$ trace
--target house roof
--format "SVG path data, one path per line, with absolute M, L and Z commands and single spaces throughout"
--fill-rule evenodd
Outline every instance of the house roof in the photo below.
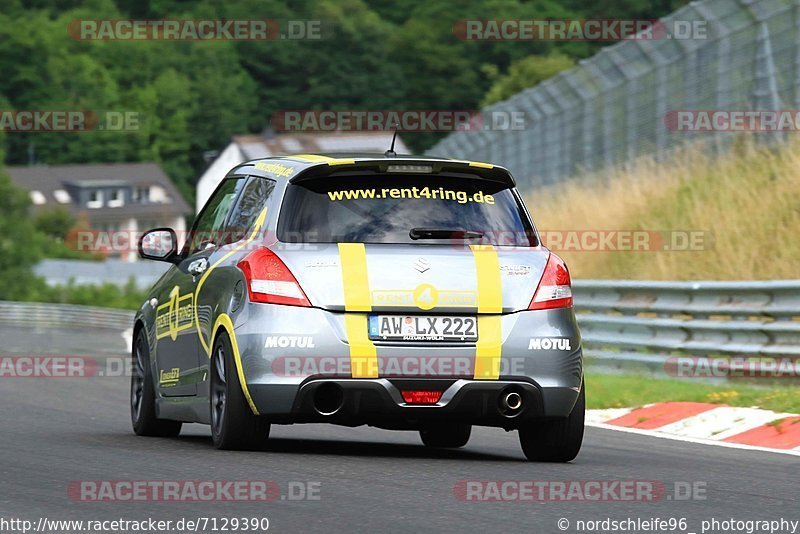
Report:
M 7 172 L 15 184 L 30 191 L 39 191 L 44 197 L 46 203 L 32 206 L 36 211 L 57 206 L 66 208 L 73 212 L 90 211 L 93 218 L 112 218 L 145 215 L 182 215 L 192 211 L 175 186 L 157 163 L 105 163 L 103 164 L 83 164 L 16 166 L 7 167 Z M 88 210 L 72 202 L 68 204 L 60 203 L 53 193 L 71 185 L 82 187 L 98 187 L 121 186 L 141 187 L 157 185 L 164 189 L 166 196 L 172 201 L 165 203 L 129 204 L 119 207 L 105 207 Z
M 393 135 L 392 131 L 377 131 L 373 132 L 359 131 L 335 131 L 327 133 L 287 133 L 267 135 L 241 135 L 233 137 L 233 142 L 238 146 L 246 160 L 301 153 L 374 152 L 384 152 L 390 147 Z M 410 151 L 398 136 L 395 145 L 395 151 L 399 154 L 405 154 Z

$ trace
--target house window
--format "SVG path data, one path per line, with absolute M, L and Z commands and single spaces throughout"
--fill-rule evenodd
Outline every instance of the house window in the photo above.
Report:
M 53 190 L 53 194 L 58 203 L 63 204 L 67 204 L 71 202 L 71 198 L 68 192 L 62 189 Z
M 132 191 L 132 195 L 131 200 L 135 203 L 141 203 L 143 204 L 149 201 L 149 187 L 135 187 Z
M 113 208 L 114 207 L 120 207 L 124 205 L 124 190 L 120 189 L 115 189 L 110 192 L 108 206 Z
M 42 192 L 37 190 L 30 191 L 31 202 L 35 205 L 42 205 L 46 203 L 46 198 Z
M 94 190 L 89 193 L 89 199 L 87 203 L 87 208 L 101 208 L 103 205 L 103 196 L 102 191 L 98 190 Z
M 167 203 L 170 201 L 164 188 L 158 185 L 152 185 L 149 190 L 149 200 L 155 203 Z

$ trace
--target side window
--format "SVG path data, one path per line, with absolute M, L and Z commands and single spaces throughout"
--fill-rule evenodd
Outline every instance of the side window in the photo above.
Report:
M 192 254 L 214 246 L 222 246 L 224 225 L 234 201 L 245 181 L 243 177 L 225 179 L 205 206 L 198 218 L 192 231 L 191 240 L 188 246 L 188 253 Z
M 258 217 L 266 205 L 275 187 L 275 182 L 266 178 L 256 177 L 251 177 L 244 188 L 238 202 L 231 215 L 226 233 L 227 243 L 235 242 L 246 237 L 252 229 Z

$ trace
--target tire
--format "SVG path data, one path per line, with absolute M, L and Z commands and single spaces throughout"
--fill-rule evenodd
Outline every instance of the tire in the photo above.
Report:
M 557 420 L 534 423 L 529 424 L 519 429 L 519 438 L 522 449 L 528 460 L 540 462 L 569 462 L 577 456 L 581 448 L 584 431 L 585 407 L 585 384 L 584 384 L 573 409 L 568 417 Z
M 459 448 L 464 446 L 468 443 L 471 433 L 471 426 L 464 424 L 458 424 L 454 425 L 447 425 L 436 428 L 420 430 L 420 436 L 423 443 L 426 447 L 443 448 Z
M 214 343 L 211 365 L 210 400 L 212 440 L 215 448 L 222 450 L 265 450 L 270 432 L 270 424 L 260 417 L 253 414 L 241 387 L 230 341 L 227 333 L 221 332 Z
M 182 426 L 182 422 L 158 419 L 155 410 L 155 387 L 151 370 L 149 350 L 149 346 L 144 328 L 139 328 L 133 344 L 132 354 L 131 392 L 130 399 L 132 427 L 136 435 L 156 437 L 174 437 L 179 435 Z

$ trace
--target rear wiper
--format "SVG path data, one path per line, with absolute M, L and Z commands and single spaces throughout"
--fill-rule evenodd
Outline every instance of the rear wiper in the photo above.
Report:
M 484 236 L 484 232 L 478 231 L 459 229 L 437 228 L 414 228 L 409 231 L 409 236 L 412 240 L 427 239 L 479 239 Z

